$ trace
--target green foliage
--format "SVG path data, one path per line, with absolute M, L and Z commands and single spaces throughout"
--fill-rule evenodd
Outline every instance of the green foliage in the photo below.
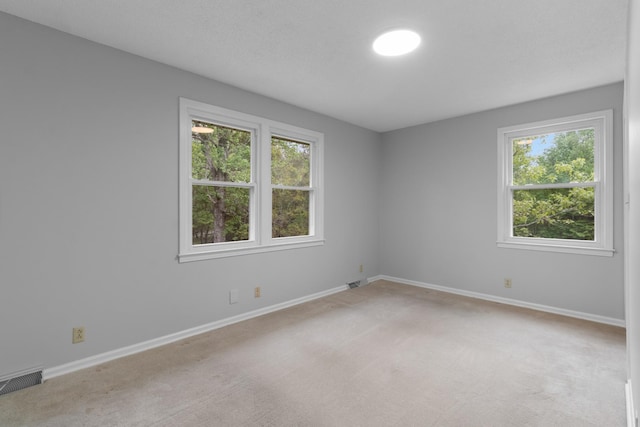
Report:
M 515 190 L 513 196 L 513 212 L 514 236 L 525 237 L 588 240 L 594 240 L 594 192 L 592 187 L 585 188 L 573 188 L 534 190 Z
M 272 137 L 271 160 L 272 184 L 296 187 L 308 187 L 310 183 L 310 145 L 305 143 Z M 274 189 L 272 193 L 272 238 L 309 235 L 309 192 L 305 190 L 287 189 Z
M 249 239 L 249 189 L 209 185 L 194 185 L 192 193 L 192 244 L 201 244 L 245 240 Z M 193 121 L 193 126 L 211 129 L 210 133 L 192 132 L 192 175 L 194 179 L 208 181 L 249 183 L 251 179 L 251 136 L 250 132 L 197 121 Z
M 192 178 L 205 182 L 193 185 L 192 194 L 192 241 L 194 245 L 222 242 L 248 240 L 250 233 L 249 226 L 250 188 L 231 187 L 214 184 L 224 182 L 251 183 L 251 136 L 250 132 L 193 120 L 193 126 L 210 129 L 210 132 L 192 132 Z M 308 187 L 310 183 L 310 144 L 273 137 L 272 142 L 272 184 L 293 187 Z M 272 233 L 274 237 L 309 235 L 309 191 L 293 189 L 274 189 L 273 194 L 273 216 Z
M 211 129 L 212 133 L 192 133 L 192 178 L 214 181 L 250 182 L 251 176 L 251 132 L 195 121 L 193 126 L 205 127 Z
M 310 144 L 273 137 L 271 148 L 271 158 L 272 184 L 276 185 L 295 186 L 302 187 L 310 185 Z
M 192 213 L 192 244 L 203 244 L 230 241 L 249 240 L 249 190 L 244 188 L 206 186 L 194 185 L 192 191 L 193 208 Z M 223 221 L 214 221 L 217 214 Z
M 538 160 L 541 166 L 545 168 L 554 183 L 585 182 L 594 181 L 594 129 L 586 129 L 577 131 L 567 132 L 557 134 L 555 138 L 555 146 L 546 150 Z
M 192 186 L 192 240 L 193 244 L 198 244 L 213 243 L 213 228 L 214 220 L 213 213 L 211 209 L 211 200 L 217 198 L 214 187 L 202 186 Z
M 529 189 L 513 190 L 513 236 L 583 240 L 594 240 L 595 236 L 594 187 L 575 187 L 571 188 Z M 586 183 L 594 181 L 594 129 L 585 129 L 548 135 L 534 136 L 513 141 L 513 185 L 580 183 Z M 532 141 L 551 145 L 540 154 L 532 155 Z
M 309 235 L 309 192 L 302 190 L 292 190 L 274 189 L 272 196 L 272 238 L 280 237 L 301 236 Z

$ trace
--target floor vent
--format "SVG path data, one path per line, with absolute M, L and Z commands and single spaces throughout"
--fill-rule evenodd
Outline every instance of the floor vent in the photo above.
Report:
M 35 385 L 42 384 L 42 369 L 40 369 L 36 371 L 31 371 L 26 373 L 17 374 L 20 375 L 9 379 L 0 380 L 0 395 L 2 395 L 26 388 Z
M 360 280 L 359 280 L 357 281 L 356 281 L 348 283 L 347 284 L 351 290 L 352 289 L 360 286 Z

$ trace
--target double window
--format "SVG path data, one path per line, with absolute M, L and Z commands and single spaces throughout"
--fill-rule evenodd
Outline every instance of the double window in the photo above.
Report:
M 498 190 L 498 246 L 503 247 L 611 256 L 613 252 L 612 111 L 609 110 L 558 119 L 498 129 L 498 159 L 500 167 Z
M 180 250 L 180 262 L 323 244 L 323 199 L 322 176 L 323 134 L 270 120 L 182 98 L 180 102 Z

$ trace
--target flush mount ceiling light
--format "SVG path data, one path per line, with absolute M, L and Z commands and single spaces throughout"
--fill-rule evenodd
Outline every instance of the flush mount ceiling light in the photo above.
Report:
M 373 44 L 374 51 L 380 55 L 385 56 L 397 56 L 406 54 L 416 49 L 419 45 L 421 41 L 420 37 L 416 32 L 408 30 L 395 30 L 393 31 L 387 32 L 377 37 Z

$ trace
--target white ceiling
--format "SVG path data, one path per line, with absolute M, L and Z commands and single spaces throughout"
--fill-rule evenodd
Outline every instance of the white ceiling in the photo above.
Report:
M 236 0 L 0 0 L 0 10 L 44 25 L 346 121 L 377 131 L 386 131 L 619 81 L 624 77 L 627 0 Z M 421 34 L 423 41 L 419 49 L 404 57 L 379 57 L 372 52 L 371 44 L 379 33 L 396 28 L 410 28 Z

